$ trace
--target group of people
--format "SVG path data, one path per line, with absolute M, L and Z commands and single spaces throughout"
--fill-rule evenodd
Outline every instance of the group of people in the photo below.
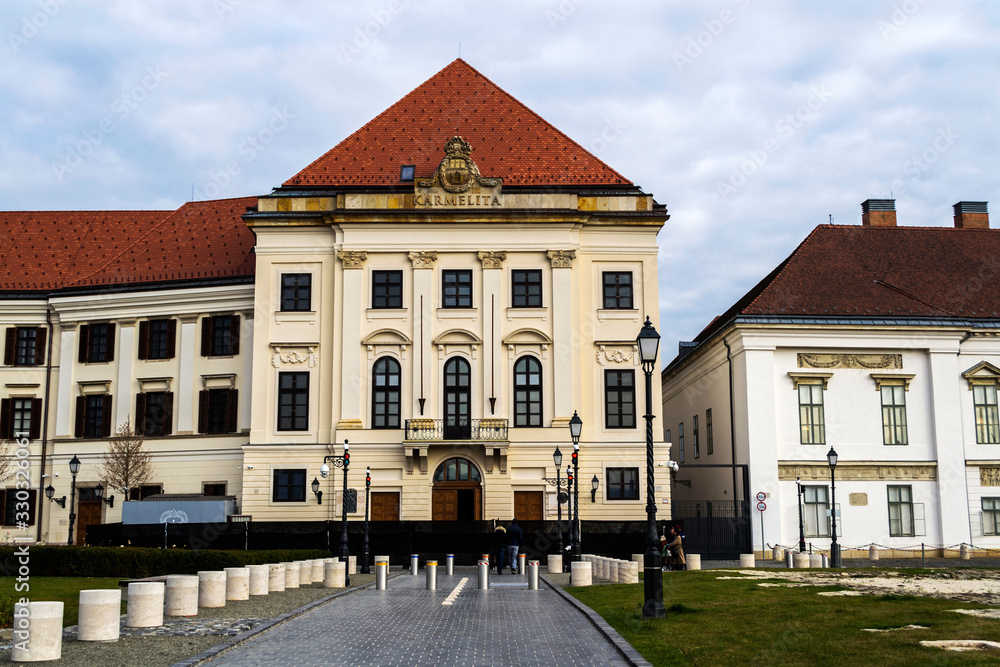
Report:
M 494 561 L 493 565 L 497 568 L 498 574 L 503 574 L 506 556 L 512 574 L 516 573 L 518 552 L 523 541 L 523 532 L 518 523 L 517 519 L 512 519 L 507 529 L 499 523 L 495 529 L 493 536 L 492 553 Z
M 684 549 L 684 537 L 683 533 L 677 525 L 671 526 L 669 541 L 667 536 L 661 536 L 660 541 L 664 566 L 663 570 L 685 570 L 686 564 Z

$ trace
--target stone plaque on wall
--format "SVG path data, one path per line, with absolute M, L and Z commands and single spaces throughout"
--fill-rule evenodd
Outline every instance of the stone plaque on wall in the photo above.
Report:
M 849 502 L 850 506 L 868 506 L 868 493 L 849 493 Z
M 995 487 L 1000 486 L 1000 468 L 996 467 L 979 467 L 980 477 L 980 485 L 984 487 Z

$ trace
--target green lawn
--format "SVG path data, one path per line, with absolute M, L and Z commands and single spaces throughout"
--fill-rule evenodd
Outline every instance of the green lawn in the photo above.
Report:
M 668 611 L 665 619 L 642 619 L 643 584 L 567 588 L 567 591 L 599 613 L 653 665 L 813 665 L 997 665 L 997 652 L 954 652 L 922 647 L 920 640 L 959 639 L 985 639 L 1000 642 L 1000 620 L 974 618 L 947 610 L 985 606 L 922 597 L 900 596 L 829 597 L 815 595 L 819 591 L 843 590 L 838 587 L 759 587 L 762 582 L 784 583 L 779 579 L 717 580 L 732 573 L 697 571 L 664 574 L 664 603 Z M 929 626 L 929 630 L 903 630 L 887 633 L 864 632 L 862 628 L 895 628 L 911 624 Z
M 118 578 L 37 577 L 31 577 L 27 583 L 30 587 L 29 591 L 15 591 L 16 582 L 14 577 L 0 577 L 0 606 L 0 617 L 5 618 L 13 611 L 12 604 L 24 596 L 33 601 L 64 601 L 64 626 L 76 625 L 78 616 L 79 591 L 91 589 L 118 589 Z M 10 622 L 0 624 L 0 627 L 10 627 Z M 124 599 L 121 613 L 125 612 L 126 607 Z

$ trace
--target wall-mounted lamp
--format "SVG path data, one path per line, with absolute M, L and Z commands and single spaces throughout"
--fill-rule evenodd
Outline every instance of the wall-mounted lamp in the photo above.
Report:
M 320 483 L 318 479 L 314 477 L 314 479 L 311 484 L 311 489 L 314 494 L 317 498 L 318 504 L 322 504 L 322 497 L 323 493 L 320 489 Z
M 600 482 L 598 478 L 595 473 L 592 479 L 591 483 L 592 487 L 591 494 L 592 492 L 592 503 L 596 503 L 596 494 L 599 488 Z
M 65 509 L 66 505 L 66 496 L 59 498 L 54 498 L 55 491 L 54 487 L 50 483 L 45 489 L 45 494 L 48 499 L 52 502 L 54 502 L 64 509 Z
M 114 498 L 113 494 L 110 498 L 103 497 L 104 488 L 99 482 L 98 486 L 94 490 L 94 495 L 96 499 L 101 500 L 110 507 L 113 508 L 114 506 Z

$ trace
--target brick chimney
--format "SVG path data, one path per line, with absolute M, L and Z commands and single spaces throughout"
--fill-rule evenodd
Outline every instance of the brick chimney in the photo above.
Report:
M 862 226 L 873 226 L 888 227 L 897 225 L 894 199 L 870 199 L 862 202 Z
M 987 202 L 981 202 L 961 201 L 953 205 L 954 215 L 954 224 L 955 228 L 964 229 L 989 229 L 989 223 Z

